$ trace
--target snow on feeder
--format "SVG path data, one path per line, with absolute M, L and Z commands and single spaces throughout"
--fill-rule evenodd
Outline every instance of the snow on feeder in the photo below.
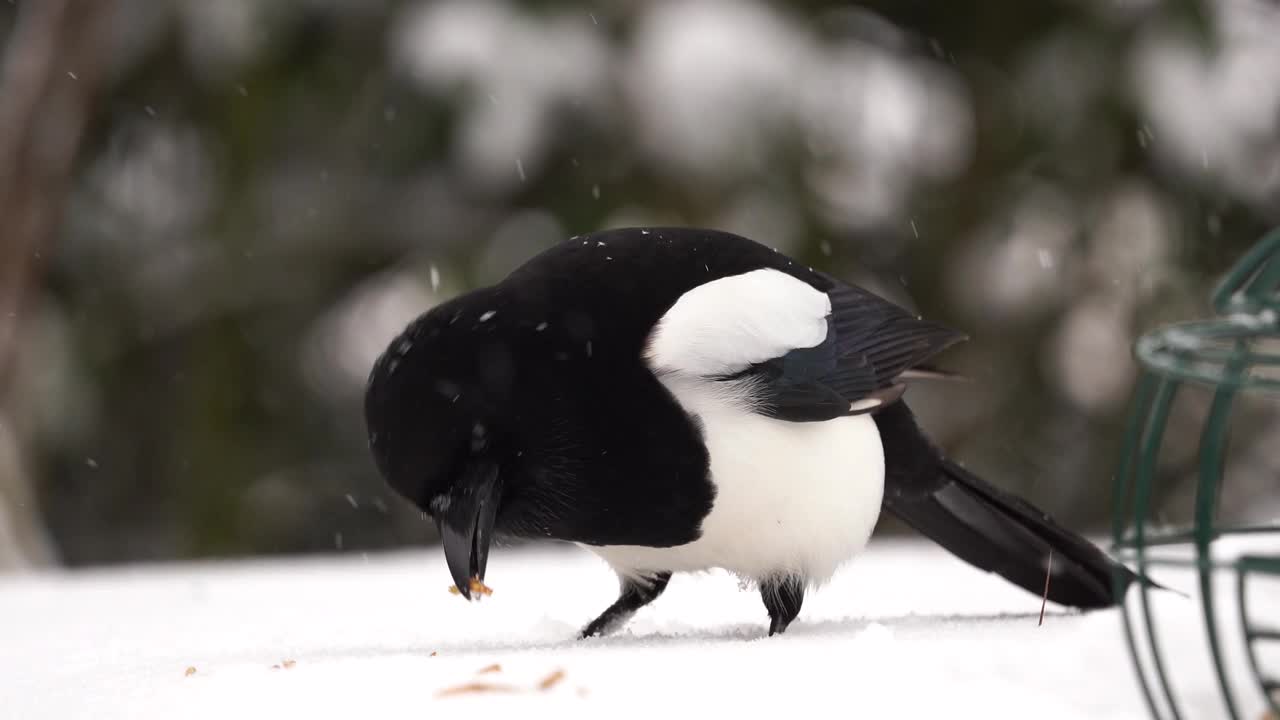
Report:
M 1206 671 L 1214 673 L 1225 717 L 1239 720 L 1250 707 L 1269 707 L 1273 716 L 1280 719 L 1280 664 L 1268 659 L 1280 657 L 1280 603 L 1257 601 L 1256 585 L 1280 582 L 1280 519 L 1240 522 L 1220 518 L 1221 491 L 1229 479 L 1226 460 L 1233 408 L 1247 395 L 1275 400 L 1280 392 L 1280 231 L 1277 227 L 1244 255 L 1211 295 L 1215 318 L 1170 324 L 1142 335 L 1134 347 L 1140 369 L 1114 487 L 1113 550 L 1119 558 L 1160 583 L 1159 571 L 1184 573 L 1191 595 L 1171 599 L 1197 608 L 1207 657 L 1200 658 Z M 1153 718 L 1188 719 L 1175 675 L 1195 661 L 1161 640 L 1171 632 L 1190 633 L 1194 628 L 1170 627 L 1169 593 L 1135 583 L 1123 607 L 1123 625 L 1140 686 Z M 1194 387 L 1207 395 L 1207 411 L 1199 427 L 1188 522 L 1170 526 L 1157 511 L 1159 458 L 1176 398 Z M 1263 497 L 1248 497 L 1264 504 L 1280 495 L 1280 478 L 1269 477 Z M 1280 456 L 1280 446 L 1268 451 Z

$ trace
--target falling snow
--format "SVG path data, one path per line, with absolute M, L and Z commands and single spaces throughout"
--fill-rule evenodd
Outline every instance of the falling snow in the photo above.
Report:
M 1051 251 L 1045 248 L 1037 249 L 1037 256 L 1039 264 L 1042 269 L 1048 270 L 1053 268 L 1055 263 L 1053 255 Z

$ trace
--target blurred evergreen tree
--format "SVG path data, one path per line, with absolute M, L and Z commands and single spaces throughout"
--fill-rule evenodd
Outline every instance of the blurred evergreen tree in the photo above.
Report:
M 954 135 L 965 146 L 958 172 L 934 172 L 899 158 L 902 188 L 866 185 L 867 193 L 904 191 L 904 205 L 868 222 L 841 205 L 860 193 L 821 189 L 831 159 L 787 107 L 759 112 L 784 118 L 742 149 L 743 162 L 697 176 L 646 142 L 644 123 L 680 108 L 643 107 L 644 42 L 662 46 L 651 19 L 668 4 L 610 2 L 436 3 L 324 0 L 161 3 L 133 0 L 120 6 L 112 48 L 101 57 L 107 92 L 95 106 L 45 286 L 38 358 L 27 370 L 26 404 L 45 418 L 36 442 L 41 506 L 66 559 L 75 564 L 214 555 L 370 549 L 430 540 L 431 528 L 384 488 L 367 458 L 359 400 L 366 363 L 395 324 L 440 297 L 495 279 L 532 252 L 562 237 L 628 221 L 718 225 L 778 243 L 805 260 L 874 287 L 974 336 L 953 361 L 977 380 L 970 388 L 918 389 L 919 405 L 951 450 L 1073 523 L 1096 529 L 1108 513 L 1105 496 L 1125 397 L 1123 368 L 1098 368 L 1118 402 L 1087 405 L 1089 375 L 1052 357 L 1090 345 L 1100 308 L 1119 307 L 1115 325 L 1135 335 L 1146 324 L 1199 311 L 1207 284 L 1280 213 L 1280 202 L 1235 192 L 1153 152 L 1152 117 L 1134 85 L 1138 49 L 1154 28 L 1184 28 L 1191 38 L 1220 38 L 1210 6 L 1195 2 L 1122 4 L 1001 0 L 980 5 L 908 1 L 697 4 L 726 18 L 764 18 L 758 26 L 725 24 L 706 37 L 707 56 L 766 70 L 771 46 L 750 47 L 752 37 L 784 37 L 784 24 L 823 50 L 826 63 L 865 51 L 890 101 L 923 97 L 926 110 L 887 127 L 924 129 L 908 148 Z M 1116 233 L 1143 220 L 1155 216 L 1163 248 L 1124 294 L 1097 285 L 1114 263 Z M 536 157 L 511 157 L 498 180 L 477 165 L 479 116 L 497 132 L 520 133 L 529 117 L 540 118 Z M 445 67 L 470 57 L 491 75 L 549 61 L 564 77 L 529 76 L 502 98 L 476 72 Z M 991 306 L 990 293 L 1024 280 L 1038 310 Z M 1062 241 L 1039 246 L 1035 223 L 1062 216 Z M 1026 242 L 1045 275 L 1018 280 L 1020 244 Z M 874 106 L 860 116 L 819 118 L 837 130 L 897 109 Z M 423 49 L 424 12 L 450 31 Z M 0 28 L 11 24 L 16 10 L 0 6 Z

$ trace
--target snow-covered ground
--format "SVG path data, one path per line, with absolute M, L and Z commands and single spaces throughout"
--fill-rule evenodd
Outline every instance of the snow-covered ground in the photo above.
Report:
M 368 718 L 501 717 L 681 717 L 707 712 L 877 718 L 1141 719 L 1146 716 L 1123 640 L 1119 612 L 1076 615 L 1050 605 L 1042 627 L 1037 625 L 1041 601 L 922 542 L 879 540 L 808 601 L 787 635 L 767 639 L 765 614 L 757 596 L 723 574 L 676 577 L 665 594 L 616 637 L 578 642 L 575 631 L 613 600 L 617 584 L 602 562 L 577 548 L 495 549 L 487 579 L 494 595 L 470 604 L 451 594 L 442 556 L 436 550 L 361 556 L 166 566 L 0 577 L 0 718 L 94 718 Z M 1166 593 L 1161 599 L 1168 655 L 1176 660 L 1179 686 L 1198 718 L 1222 717 L 1215 686 L 1205 670 L 1196 602 Z M 503 686 L 508 690 L 438 697 L 441 690 L 476 681 Z M 559 671 L 564 674 L 545 691 L 537 685 Z M 1261 717 L 1261 704 L 1246 707 L 1247 718 Z

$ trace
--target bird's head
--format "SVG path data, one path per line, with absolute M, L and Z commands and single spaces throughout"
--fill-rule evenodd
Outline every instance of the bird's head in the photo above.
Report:
M 470 579 L 483 580 L 503 488 L 501 469 L 513 450 L 502 411 L 512 383 L 512 355 L 498 334 L 482 326 L 492 318 L 468 311 L 463 303 L 449 303 L 422 315 L 393 340 L 373 366 L 366 389 L 364 410 L 370 450 L 380 474 L 393 489 L 432 518 L 439 529 L 448 566 L 460 593 L 471 600 Z

